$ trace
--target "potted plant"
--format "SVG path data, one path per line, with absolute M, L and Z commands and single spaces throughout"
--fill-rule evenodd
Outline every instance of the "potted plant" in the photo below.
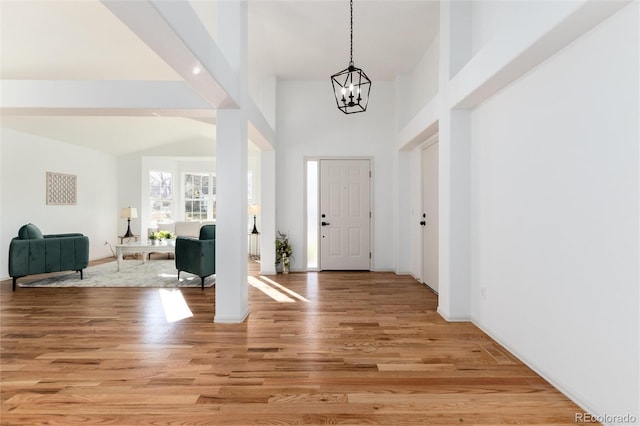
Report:
M 175 239 L 176 237 L 177 236 L 173 233 L 169 231 L 161 231 L 157 232 L 160 234 L 160 239 Z
M 176 235 L 168 231 L 157 231 L 152 233 L 150 233 L 148 238 L 152 241 L 152 244 L 156 245 L 162 242 L 163 240 L 168 239 L 174 239 Z
M 288 275 L 290 264 L 290 260 L 293 256 L 292 255 L 292 249 L 290 244 L 288 240 L 288 236 L 284 233 L 279 231 L 275 242 L 276 254 L 276 265 L 281 264 L 283 273 Z
M 148 240 L 154 245 L 157 245 L 159 241 L 159 233 L 157 232 L 150 232 L 148 236 Z

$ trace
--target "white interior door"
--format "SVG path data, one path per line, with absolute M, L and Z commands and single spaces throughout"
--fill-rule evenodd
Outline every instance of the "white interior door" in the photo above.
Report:
M 320 160 L 320 270 L 370 270 L 370 223 L 371 219 L 370 208 L 370 160 Z
M 438 228 L 439 224 L 438 219 L 438 143 L 436 142 L 422 150 L 422 165 L 423 211 L 421 220 L 423 243 L 423 279 L 424 283 L 437 293 L 438 291 Z

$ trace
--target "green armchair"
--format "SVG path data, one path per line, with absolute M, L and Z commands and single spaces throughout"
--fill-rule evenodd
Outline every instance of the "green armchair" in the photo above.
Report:
M 83 269 L 88 266 L 89 256 L 89 238 L 80 233 L 58 234 L 43 235 L 39 228 L 31 223 L 21 227 L 17 236 L 11 240 L 9 250 L 9 274 L 13 279 L 13 291 L 15 291 L 17 279 L 28 275 L 71 270 L 79 271 L 82 280 L 83 276 Z
M 203 225 L 200 230 L 198 239 L 191 237 L 177 237 L 175 249 L 175 263 L 178 270 L 178 279 L 179 281 L 181 271 L 185 271 L 197 275 L 201 278 L 201 288 L 204 289 L 204 281 L 206 277 L 215 274 L 215 237 L 216 225 Z

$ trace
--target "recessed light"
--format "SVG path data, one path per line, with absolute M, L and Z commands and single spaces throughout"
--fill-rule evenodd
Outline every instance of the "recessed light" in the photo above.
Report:
M 199 65 L 195 65 L 192 70 L 192 72 L 195 76 L 196 75 L 200 74 L 201 70 L 200 66 Z

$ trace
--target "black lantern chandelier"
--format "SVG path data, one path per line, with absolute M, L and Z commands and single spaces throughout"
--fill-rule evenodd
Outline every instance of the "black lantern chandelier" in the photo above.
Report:
M 366 111 L 371 86 L 371 82 L 363 70 L 354 66 L 353 59 L 353 0 L 350 0 L 350 13 L 351 17 L 350 24 L 350 59 L 349 66 L 345 69 L 331 76 L 331 79 L 337 106 L 343 113 L 348 114 Z

